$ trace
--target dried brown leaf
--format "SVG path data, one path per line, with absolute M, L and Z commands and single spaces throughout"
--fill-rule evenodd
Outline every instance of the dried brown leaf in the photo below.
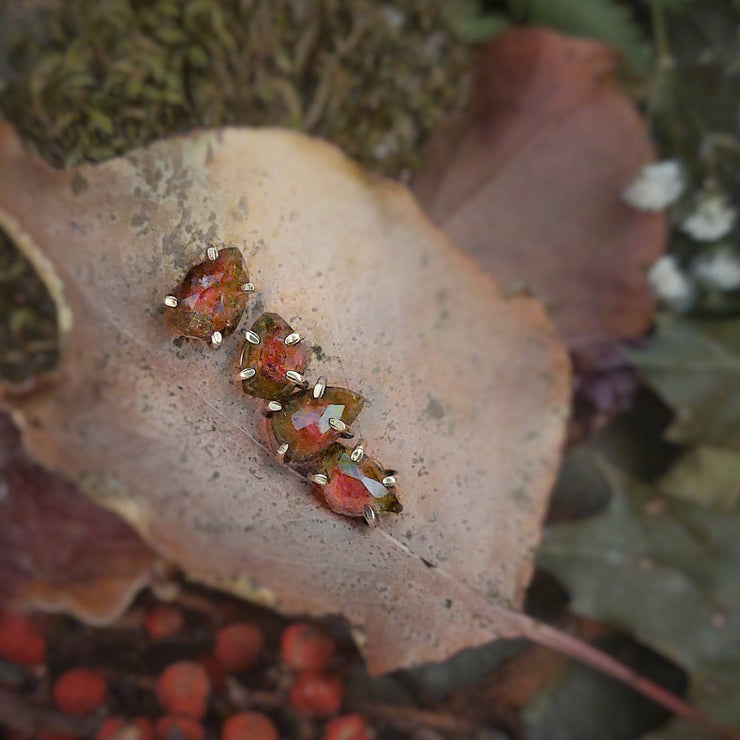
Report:
M 625 204 L 619 194 L 654 156 L 645 122 L 614 82 L 615 55 L 599 42 L 570 38 L 545 29 L 519 28 L 500 35 L 480 58 L 473 107 L 465 118 L 439 138 L 414 188 L 433 221 L 457 244 L 471 254 L 508 289 L 527 288 L 545 303 L 572 352 L 596 359 L 621 340 L 641 335 L 649 326 L 655 306 L 644 272 L 665 248 L 667 228 L 665 215 L 640 213 Z
M 90 501 L 73 486 L 35 464 L 22 451 L 18 433 L 7 415 L 0 414 L 0 553 L 0 600 L 23 608 L 70 612 L 90 622 L 106 622 L 114 620 L 127 606 L 133 596 L 148 581 L 155 556 L 130 527 L 118 517 Z
M 183 567 L 191 577 L 290 613 L 344 614 L 365 646 L 371 672 L 443 658 L 460 649 L 521 631 L 519 608 L 563 438 L 569 386 L 567 356 L 541 306 L 529 297 L 504 298 L 492 281 L 430 225 L 404 188 L 367 175 L 332 147 L 301 135 L 275 130 L 224 130 L 170 140 L 105 164 L 60 173 L 23 153 L 10 129 L 0 129 L 0 223 L 34 261 L 58 301 L 63 332 L 60 366 L 44 389 L 10 401 L 23 423 L 26 444 L 45 465 L 62 470 L 98 501 L 122 514 L 156 549 Z M 269 456 L 257 434 L 260 406 L 242 395 L 233 370 L 238 342 L 232 338 L 219 353 L 195 343 L 174 341 L 164 328 L 162 299 L 211 241 L 241 247 L 258 291 L 247 310 L 250 323 L 262 309 L 280 312 L 315 348 L 308 373 L 361 391 L 368 401 L 357 425 L 370 453 L 398 471 L 405 512 L 386 516 L 379 530 L 332 514 L 312 497 L 305 482 Z

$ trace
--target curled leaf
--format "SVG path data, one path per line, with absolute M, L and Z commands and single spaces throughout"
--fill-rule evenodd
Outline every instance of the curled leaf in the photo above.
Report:
M 0 552 L 0 600 L 23 608 L 70 612 L 90 622 L 109 622 L 119 616 L 139 589 L 148 582 L 155 556 L 130 527 L 116 516 L 90 501 L 70 484 L 44 470 L 28 458 L 21 448 L 19 436 L 8 416 L 0 413 Z

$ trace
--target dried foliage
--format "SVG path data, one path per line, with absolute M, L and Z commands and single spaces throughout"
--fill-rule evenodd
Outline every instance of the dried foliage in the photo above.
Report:
M 44 463 L 61 468 L 97 500 L 121 513 L 159 550 L 196 578 L 288 612 L 342 613 L 350 620 L 374 671 L 446 657 L 462 648 L 518 631 L 530 623 L 516 611 L 529 577 L 547 495 L 559 460 L 569 391 L 567 357 L 543 309 L 528 296 L 507 298 L 429 224 L 403 187 L 371 178 L 327 144 L 283 131 L 227 130 L 165 142 L 104 165 L 60 173 L 24 153 L 8 128 L 3 130 L 0 176 L 0 218 L 19 245 L 41 265 L 57 301 L 63 331 L 61 361 L 45 390 L 9 400 L 24 421 L 28 445 Z M 196 343 L 173 342 L 164 323 L 162 295 L 196 261 L 209 241 L 241 247 L 259 293 L 248 311 L 277 310 L 313 344 L 312 378 L 318 370 L 368 398 L 359 429 L 371 453 L 398 469 L 404 513 L 386 516 L 379 531 L 336 516 L 311 497 L 308 484 L 270 458 L 257 436 L 260 408 L 241 394 L 235 370 L 236 344 L 215 353 Z
M 665 249 L 667 227 L 664 215 L 639 213 L 622 202 L 620 194 L 642 165 L 651 160 L 653 151 L 644 121 L 614 82 L 615 56 L 597 42 L 571 39 L 547 30 L 516 29 L 497 37 L 480 60 L 473 106 L 453 131 L 441 132 L 414 188 L 434 221 L 455 241 L 502 281 L 507 290 L 530 290 L 546 304 L 572 351 L 588 356 L 609 355 L 608 349 L 624 339 L 640 335 L 650 326 L 655 304 L 643 272 Z
M 9 418 L 3 414 L 0 418 L 0 553 L 0 603 L 13 603 L 21 607 L 55 611 L 66 611 L 93 622 L 111 621 L 119 616 L 135 593 L 149 580 L 155 556 L 130 527 L 113 514 L 92 503 L 71 484 L 44 470 L 28 458 L 22 449 L 18 435 Z

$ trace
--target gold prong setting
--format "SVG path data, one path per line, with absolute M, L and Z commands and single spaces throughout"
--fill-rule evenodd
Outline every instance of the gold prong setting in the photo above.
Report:
M 320 374 L 311 387 L 306 375 L 309 354 L 304 337 L 276 313 L 263 313 L 243 335 L 235 378 L 246 394 L 263 400 L 262 411 L 271 446 L 279 461 L 290 466 L 306 479 L 320 488 L 331 511 L 348 516 L 361 517 L 372 527 L 378 526 L 380 512 L 400 512 L 401 506 L 396 496 L 397 477 L 395 471 L 383 467 L 367 454 L 363 440 L 349 447 L 345 441 L 355 437 L 351 428 L 366 402 L 360 394 L 347 388 L 329 385 L 326 377 Z M 226 337 L 235 331 L 245 309 L 249 294 L 255 291 L 239 248 L 208 246 L 204 260 L 189 270 L 176 290 L 164 296 L 164 314 L 171 329 L 180 336 L 206 340 L 213 349 L 222 348 Z

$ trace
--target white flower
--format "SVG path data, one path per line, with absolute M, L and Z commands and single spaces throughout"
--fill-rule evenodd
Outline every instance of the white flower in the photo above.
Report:
M 740 260 L 737 254 L 726 248 L 722 248 L 710 253 L 701 255 L 692 262 L 692 271 L 696 278 L 700 280 L 709 287 L 724 291 L 732 291 L 740 288 Z
M 692 305 L 695 297 L 695 286 L 687 275 L 681 271 L 675 258 L 669 254 L 660 258 L 649 270 L 648 279 L 653 290 L 659 299 L 674 310 L 681 312 L 687 311 Z
M 678 200 L 685 189 L 685 179 L 681 163 L 677 160 L 667 160 L 662 162 L 643 167 L 634 181 L 622 194 L 622 198 L 629 204 L 638 210 L 654 212 L 661 211 Z
M 696 240 L 703 241 L 715 241 L 730 232 L 733 227 L 737 214 L 736 208 L 731 206 L 725 194 L 713 193 L 702 195 L 696 211 L 683 222 L 682 229 Z

